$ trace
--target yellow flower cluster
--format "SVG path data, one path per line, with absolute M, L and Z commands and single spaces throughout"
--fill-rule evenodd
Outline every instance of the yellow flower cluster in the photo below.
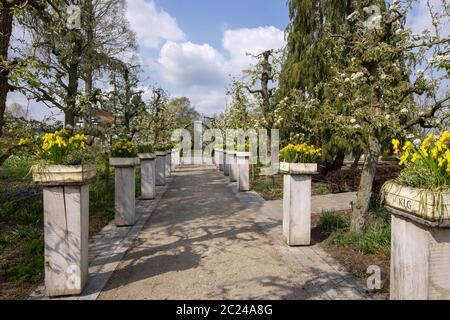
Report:
M 131 141 L 125 140 L 120 140 L 115 142 L 112 146 L 112 156 L 115 157 L 135 157 L 138 151 L 138 149 L 136 145 Z
M 402 153 L 400 159 L 400 165 L 404 165 L 410 163 L 415 163 L 419 160 L 423 159 L 435 163 L 441 169 L 445 169 L 446 173 L 450 173 L 450 150 L 449 146 L 450 142 L 450 131 L 445 131 L 440 137 L 436 137 L 434 134 L 430 134 L 419 146 L 415 146 L 411 141 L 406 141 L 402 148 L 401 147 Z M 393 138 L 392 144 L 396 152 L 399 152 L 400 144 L 399 140 Z
M 288 162 L 295 163 L 305 163 L 316 162 L 318 158 L 322 155 L 322 149 L 314 146 L 305 143 L 299 144 L 294 145 L 289 143 L 287 146 L 280 150 L 280 158 Z
M 45 153 L 55 147 L 60 148 L 68 148 L 81 150 L 85 150 L 86 146 L 87 138 L 84 134 L 77 134 L 74 136 L 69 137 L 68 133 L 65 128 L 60 131 L 56 131 L 55 133 L 48 133 L 44 135 L 43 140 L 42 149 Z
M 19 146 L 25 146 L 29 144 L 30 144 L 30 140 L 27 138 L 20 138 L 19 142 L 16 144 Z
M 290 144 L 279 151 L 283 153 L 284 153 L 293 151 L 299 153 L 304 153 L 310 155 L 316 155 L 320 156 L 322 151 L 321 148 L 315 148 L 314 146 L 304 143 L 302 144 L 298 144 L 296 145 Z

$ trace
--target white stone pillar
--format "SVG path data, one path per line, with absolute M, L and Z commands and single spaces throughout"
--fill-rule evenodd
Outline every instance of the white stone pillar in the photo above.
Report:
M 176 168 L 176 158 L 177 150 L 175 149 L 173 149 L 171 153 L 171 172 L 174 172 Z
M 170 150 L 168 150 L 166 156 L 166 163 L 165 167 L 166 173 L 165 172 L 166 176 L 167 177 L 171 176 L 171 169 L 172 167 L 171 158 L 172 160 L 171 155 L 172 151 Z
M 166 152 L 156 152 L 156 172 L 155 170 L 156 177 L 155 182 L 156 180 L 156 186 L 165 186 L 166 184 Z
M 134 225 L 136 220 L 135 213 L 135 174 L 136 158 L 110 158 L 110 164 L 115 167 L 115 223 L 118 227 Z
M 226 154 L 229 154 L 230 164 L 230 182 L 238 182 L 239 177 L 237 160 L 237 156 L 235 151 L 232 151 Z
M 230 171 L 228 155 L 226 150 L 223 150 L 223 157 L 224 163 L 223 161 L 224 170 L 224 174 L 225 176 L 229 176 L 230 175 Z
M 146 200 L 151 200 L 155 199 L 156 192 L 155 181 L 156 177 L 155 170 L 155 163 L 156 155 L 153 153 L 146 153 L 144 154 L 139 154 L 140 163 L 141 171 L 141 199 Z
M 310 245 L 311 239 L 311 174 L 317 173 L 317 164 L 297 164 L 281 163 L 281 171 L 284 175 L 283 204 L 283 234 L 289 246 L 303 246 Z
M 224 154 L 222 149 L 218 149 L 218 161 L 219 171 L 223 172 L 224 170 Z
M 439 222 L 429 222 L 427 221 L 402 211 L 388 207 L 388 210 L 392 213 L 391 228 L 391 261 L 390 284 L 390 296 L 391 300 L 450 300 L 450 222 L 443 223 Z
M 180 154 L 180 150 L 178 147 L 175 152 L 175 158 L 174 156 L 175 163 L 175 167 L 181 165 L 181 163 L 180 158 L 181 160 Z
M 89 225 L 89 184 L 95 181 L 95 166 L 58 166 L 51 165 L 33 167 L 33 180 L 43 186 L 44 221 L 45 263 L 45 295 L 51 297 L 81 294 L 88 279 L 88 247 Z
M 239 175 L 239 191 L 245 192 L 250 190 L 250 186 L 249 165 L 249 159 L 251 154 L 248 152 L 238 152 L 237 155 L 237 160 L 239 171 L 238 169 Z

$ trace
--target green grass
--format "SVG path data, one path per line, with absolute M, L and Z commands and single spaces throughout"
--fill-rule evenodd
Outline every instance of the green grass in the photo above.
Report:
M 349 227 L 349 220 L 344 217 L 340 215 L 333 212 L 325 211 L 320 214 L 319 218 L 319 222 L 318 224 L 321 229 L 327 232 L 332 232 Z
M 319 220 L 319 227 L 323 230 L 331 233 L 327 241 L 333 245 L 342 246 L 351 246 L 363 254 L 382 254 L 389 256 L 390 252 L 391 230 L 390 231 L 389 213 L 384 208 L 378 208 L 370 210 L 369 219 L 368 228 L 361 234 L 356 234 L 350 231 L 350 218 L 327 212 L 322 213 Z
M 17 264 L 7 269 L 6 272 L 9 278 L 19 283 L 28 281 L 34 283 L 38 283 L 43 279 L 44 261 L 43 255 L 42 256 L 29 258 L 24 259 Z
M 37 163 L 36 158 L 29 155 L 24 155 L 19 157 L 15 156 L 10 157 L 0 168 L 0 180 L 7 181 L 27 181 L 31 179 L 31 167 Z

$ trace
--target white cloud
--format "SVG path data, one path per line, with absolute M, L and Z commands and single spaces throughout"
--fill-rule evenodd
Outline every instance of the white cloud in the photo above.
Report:
M 223 73 L 224 59 L 222 55 L 214 48 L 207 44 L 200 45 L 189 42 L 179 43 L 168 41 L 162 48 L 160 52 L 160 56 L 158 60 L 160 67 L 160 74 L 165 80 L 174 85 L 183 87 L 206 86 L 221 84 L 225 81 Z
M 158 73 L 159 77 L 172 87 L 173 94 L 177 96 L 183 95 L 189 97 L 193 105 L 202 113 L 208 114 L 223 111 L 225 103 L 225 87 L 229 79 L 229 75 L 236 76 L 251 65 L 255 63 L 255 59 L 247 55 L 247 53 L 258 54 L 266 50 L 282 48 L 285 44 L 284 32 L 272 26 L 249 29 L 247 28 L 242 29 L 226 30 L 223 35 L 222 43 L 223 47 L 223 54 L 208 44 L 195 44 L 191 42 L 183 42 L 167 41 L 161 49 L 157 63 L 157 67 L 151 66 Z
M 284 32 L 273 26 L 266 26 L 266 27 L 234 29 L 225 31 L 222 42 L 224 49 L 227 50 L 230 56 L 227 67 L 229 73 L 235 74 L 248 67 L 256 61 L 252 57 L 247 55 L 248 53 L 254 55 L 258 54 L 271 49 L 279 49 L 285 47 Z
M 166 40 L 175 41 L 180 41 L 184 39 L 185 35 L 178 25 L 176 19 L 163 10 L 157 8 L 153 0 L 149 1 L 141 0 L 128 1 L 127 16 L 130 23 L 131 29 L 135 31 L 140 45 L 144 47 L 154 49 L 159 48 L 161 44 Z
M 200 87 L 193 87 L 182 90 L 178 92 L 175 92 L 174 97 L 181 96 L 185 96 L 189 98 L 192 104 L 198 112 L 208 115 L 211 115 L 215 113 L 219 113 L 223 111 L 225 104 L 225 88 L 218 86 L 210 88 L 203 87 L 199 86 Z

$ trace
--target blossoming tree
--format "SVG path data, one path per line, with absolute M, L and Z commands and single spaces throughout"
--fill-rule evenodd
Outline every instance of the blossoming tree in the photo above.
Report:
M 400 137 L 408 135 L 415 126 L 431 128 L 436 126 L 448 117 L 449 92 L 442 89 L 442 81 L 448 79 L 449 63 L 449 37 L 440 35 L 440 21 L 449 17 L 448 5 L 443 4 L 444 14 L 437 14 L 434 8 L 429 4 L 429 8 L 435 29 L 434 34 L 427 30 L 418 36 L 405 27 L 405 21 L 411 8 L 411 1 L 394 1 L 388 8 L 383 1 L 371 1 L 372 6 L 368 6 L 364 1 L 354 1 L 355 11 L 347 17 L 347 25 L 343 33 L 335 34 L 328 29 L 327 36 L 331 45 L 325 53 L 331 57 L 337 53 L 341 56 L 346 53 L 344 61 L 332 68 L 332 76 L 329 81 L 320 83 L 319 87 L 324 93 L 324 99 L 314 105 L 320 115 L 316 121 L 330 129 L 334 134 L 356 141 L 363 149 L 366 156 L 359 187 L 357 199 L 353 206 L 351 230 L 360 233 L 365 227 L 366 218 L 372 193 L 372 186 L 379 157 L 383 147 L 389 143 L 393 135 Z M 425 103 L 419 103 L 419 96 Z M 427 71 L 416 70 L 421 67 Z M 439 76 L 430 77 L 431 73 Z

